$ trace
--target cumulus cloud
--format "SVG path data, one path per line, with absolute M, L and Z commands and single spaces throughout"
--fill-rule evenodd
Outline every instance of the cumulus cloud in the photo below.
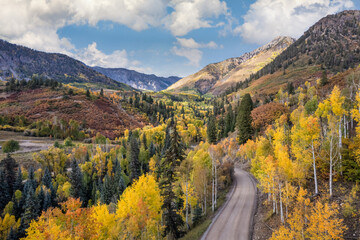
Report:
M 2 0 L 2 5 L 0 9 L 0 37 L 11 42 L 25 45 L 39 50 L 52 51 L 67 53 L 74 48 L 68 39 L 60 39 L 57 33 L 57 30 L 67 25 L 74 24 L 88 24 L 95 26 L 100 20 L 108 20 L 116 23 L 123 24 L 135 30 L 143 30 L 151 26 L 158 26 L 166 11 L 166 0 L 139 0 L 135 1 L 129 0 L 16 0 Z
M 217 18 L 222 14 L 227 14 L 226 2 L 219 0 L 15 0 L 1 0 L 0 17 L 0 38 L 14 43 L 49 52 L 60 52 L 80 59 L 91 65 L 97 65 L 125 67 L 130 65 L 126 51 L 119 50 L 107 55 L 98 50 L 95 43 L 91 44 L 85 49 L 76 49 L 69 38 L 60 38 L 57 31 L 65 26 L 73 24 L 88 24 L 95 27 L 99 21 L 107 21 L 124 25 L 134 30 L 139 31 L 153 27 L 162 27 L 168 29 L 175 36 L 182 36 L 193 30 L 205 27 L 221 26 L 214 23 L 209 19 Z M 213 47 L 217 47 L 213 43 L 209 43 Z M 199 56 L 198 51 L 195 55 Z
M 200 43 L 196 42 L 193 38 L 176 38 L 179 45 L 185 48 L 212 48 L 214 49 L 218 47 L 218 46 L 215 42 L 211 41 L 208 43 Z
M 174 10 L 170 15 L 165 18 L 165 24 L 172 34 L 176 36 L 183 36 L 194 29 L 214 27 L 220 26 L 207 19 L 217 18 L 221 15 L 227 15 L 228 13 L 227 5 L 224 1 L 216 0 L 174 0 L 170 2 L 170 5 Z
M 176 55 L 184 57 L 188 59 L 189 61 L 189 65 L 193 65 L 197 67 L 198 67 L 202 58 L 203 51 L 199 50 L 199 49 L 203 48 L 207 48 L 214 49 L 219 48 L 219 47 L 215 42 L 211 41 L 208 43 L 200 43 L 196 42 L 193 38 L 176 38 L 177 40 L 176 45 L 179 45 L 172 48 L 172 52 Z
M 175 46 L 172 49 L 172 50 L 176 55 L 184 57 L 188 59 L 189 61 L 189 65 L 192 65 L 198 67 L 202 58 L 202 56 L 203 52 L 198 49 L 192 48 L 179 48 Z
M 329 14 L 332 14 L 347 9 L 354 8 L 354 3 L 350 0 L 305 0 L 301 1 L 295 0 L 258 0 L 253 4 L 251 5 L 249 10 L 244 17 L 244 23 L 236 28 L 235 28 L 234 32 L 241 35 L 246 41 L 254 43 L 263 44 L 270 41 L 277 36 L 289 36 L 297 38 L 303 34 L 307 29 L 321 18 Z

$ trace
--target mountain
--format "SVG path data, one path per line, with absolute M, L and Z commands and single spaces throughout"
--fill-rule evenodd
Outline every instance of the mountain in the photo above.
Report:
M 324 86 L 330 89 L 335 84 L 345 86 L 346 76 L 354 71 L 360 64 L 360 10 L 348 10 L 332 15 L 328 15 L 320 20 L 312 26 L 295 42 L 279 55 L 271 62 L 254 74 L 250 76 L 248 85 L 230 94 L 236 98 L 247 92 L 251 93 L 254 96 L 258 96 L 263 99 L 267 98 L 272 99 L 281 86 L 284 90 L 288 83 L 292 83 L 296 88 L 307 81 L 310 82 L 319 80 L 325 72 L 329 79 L 335 79 L 329 86 Z
M 210 93 L 214 95 L 217 95 L 225 91 L 227 88 L 245 80 L 252 74 L 256 72 L 270 62 L 296 40 L 289 37 L 278 37 L 269 43 L 249 53 L 246 53 L 240 57 L 235 58 L 231 58 L 221 62 L 207 65 L 207 66 L 198 72 L 182 79 L 168 88 L 168 90 L 179 91 L 194 91 L 203 94 Z
M 145 90 L 160 91 L 165 89 L 179 80 L 181 78 L 173 76 L 165 78 L 166 77 L 159 77 L 155 75 L 151 75 L 140 73 L 135 71 L 122 68 L 111 68 L 93 67 L 93 69 L 116 81 L 126 84 L 136 89 Z
M 132 90 L 132 88 L 122 83 L 120 83 L 94 70 L 81 62 L 63 54 L 53 53 L 49 53 L 33 50 L 29 48 L 13 44 L 3 40 L 0 40 L 0 80 L 7 80 L 13 77 L 20 79 L 30 79 L 35 73 L 46 78 L 50 78 L 63 83 L 70 83 L 77 86 L 96 87 L 94 88 L 107 87 L 128 90 Z

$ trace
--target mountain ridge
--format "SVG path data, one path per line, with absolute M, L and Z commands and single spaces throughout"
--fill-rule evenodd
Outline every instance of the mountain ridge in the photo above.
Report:
M 181 79 L 175 76 L 165 77 L 160 77 L 153 74 L 148 74 L 137 72 L 137 71 L 124 68 L 107 68 L 96 66 L 91 68 L 98 72 L 99 72 L 110 78 L 114 80 L 128 85 L 134 88 L 141 90 L 146 90 L 159 91 L 163 90 L 167 88 L 174 83 Z
M 118 82 L 94 70 L 82 62 L 64 54 L 58 53 L 50 53 L 39 51 L 23 46 L 10 43 L 0 39 L 0 80 L 8 80 L 13 77 L 17 79 L 30 79 L 35 74 L 45 78 L 50 78 L 63 83 L 69 84 L 76 84 L 82 86 L 95 88 L 106 87 L 127 90 L 134 90 L 133 88 Z
M 251 52 L 247 52 L 239 57 L 232 58 L 216 63 L 209 64 L 199 71 L 180 80 L 168 88 L 168 90 L 177 91 L 186 91 L 189 89 L 195 89 L 201 94 L 205 94 L 209 92 L 215 95 L 217 95 L 225 91 L 229 87 L 239 82 L 243 81 L 253 73 L 256 72 L 256 68 L 263 66 L 274 58 L 273 54 L 277 55 L 280 53 L 295 41 L 295 39 L 288 37 L 277 37 L 272 41 L 258 48 Z M 258 58 L 254 61 L 257 56 Z

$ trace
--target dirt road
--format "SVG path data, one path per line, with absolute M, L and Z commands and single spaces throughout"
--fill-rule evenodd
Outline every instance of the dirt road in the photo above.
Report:
M 250 235 L 254 212 L 253 212 L 256 201 L 256 185 L 254 181 L 248 173 L 237 168 L 235 170 L 234 183 L 234 187 L 230 195 L 228 200 L 220 211 L 213 220 L 207 231 L 203 234 L 202 240 L 246 240 L 250 239 Z

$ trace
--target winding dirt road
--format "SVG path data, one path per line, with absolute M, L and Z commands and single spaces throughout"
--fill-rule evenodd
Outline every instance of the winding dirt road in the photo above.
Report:
M 240 169 L 235 168 L 234 182 L 234 186 L 231 193 L 229 194 L 229 198 L 223 207 L 215 217 L 212 223 L 204 234 L 201 240 L 246 240 L 250 239 L 254 210 L 256 203 L 256 184 L 250 174 Z

